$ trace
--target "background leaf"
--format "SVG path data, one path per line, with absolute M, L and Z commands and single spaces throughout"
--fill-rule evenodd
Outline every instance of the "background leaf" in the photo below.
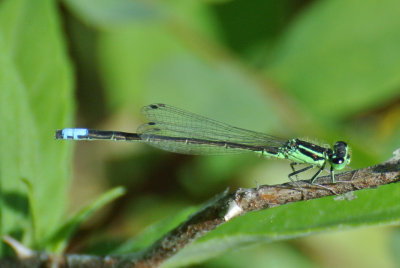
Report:
M 80 225 L 91 216 L 101 208 L 113 201 L 117 198 L 123 195 L 125 191 L 122 187 L 118 187 L 110 190 L 91 203 L 83 208 L 63 224 L 61 225 L 59 229 L 55 231 L 53 235 L 48 238 L 48 241 L 46 241 L 46 245 L 52 252 L 63 253 L 71 236 Z
M 2 233 L 11 234 L 31 246 L 39 242 L 48 231 L 54 230 L 64 212 L 67 182 L 69 170 L 65 163 L 70 155 L 68 147 L 56 144 L 53 137 L 54 128 L 71 121 L 71 93 L 72 83 L 71 68 L 65 54 L 65 45 L 61 37 L 56 7 L 53 2 L 19 1 L 3 1 L 0 5 L 0 51 L 1 63 L 0 80 L 1 88 L 0 93 L 1 109 L 0 152 L 2 196 Z M 26 179 L 32 187 L 32 194 L 28 195 L 22 179 Z
M 383 3 L 372 1 L 364 1 L 362 5 L 355 1 L 349 1 L 344 4 L 333 1 L 320 1 L 303 13 L 283 36 L 267 65 L 267 74 L 299 100 L 309 104 L 308 108 L 311 114 L 317 114 L 326 118 L 339 119 L 364 109 L 376 107 L 388 101 L 399 92 L 398 87 L 400 80 L 400 53 L 397 48 L 400 44 L 400 38 L 398 31 L 400 24 L 400 19 L 397 11 L 400 7 L 400 3 L 396 1 L 390 1 Z

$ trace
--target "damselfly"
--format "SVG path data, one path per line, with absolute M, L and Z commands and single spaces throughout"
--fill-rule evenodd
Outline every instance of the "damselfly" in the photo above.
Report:
M 332 183 L 335 182 L 334 171 L 344 169 L 350 162 L 349 146 L 341 140 L 334 144 L 333 149 L 320 146 L 296 138 L 287 140 L 265 134 L 236 127 L 164 104 L 151 104 L 142 108 L 142 114 L 150 121 L 138 127 L 137 133 L 129 133 L 117 131 L 106 131 L 81 128 L 67 128 L 56 131 L 56 139 L 75 140 L 102 140 L 125 141 L 140 141 L 167 151 L 185 154 L 202 155 L 230 154 L 234 153 L 251 152 L 257 153 L 267 157 L 273 157 L 292 161 L 291 165 L 293 172 L 288 175 L 289 179 L 293 181 L 292 177 L 314 167 L 318 167 L 318 171 L 314 174 L 310 180 L 312 184 L 329 163 Z M 295 164 L 308 164 L 308 166 L 298 170 L 293 169 Z

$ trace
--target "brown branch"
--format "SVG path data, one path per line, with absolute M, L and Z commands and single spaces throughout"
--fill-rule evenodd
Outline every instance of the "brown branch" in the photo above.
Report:
M 23 266 L 29 261 L 43 265 L 58 263 L 62 267 L 156 267 L 190 243 L 233 218 L 257 210 L 266 209 L 294 202 L 314 199 L 334 195 L 338 195 L 368 188 L 375 188 L 382 185 L 396 182 L 400 180 L 400 149 L 398 149 L 393 158 L 379 165 L 353 171 L 341 173 L 336 176 L 337 181 L 334 185 L 330 181 L 330 176 L 320 177 L 318 181 L 319 185 L 312 185 L 305 181 L 300 181 L 295 184 L 291 183 L 276 185 L 266 185 L 255 188 L 245 189 L 239 189 L 229 194 L 225 193 L 208 204 L 202 209 L 194 214 L 186 221 L 165 235 L 146 250 L 138 257 L 133 255 L 100 257 L 98 256 L 76 255 L 55 256 L 43 253 L 31 252 L 31 256 L 20 256 L 17 249 L 13 246 L 19 257 L 19 260 L 8 260 L 9 264 L 4 260 L 0 260 L 0 267 L 40 267 L 38 266 Z

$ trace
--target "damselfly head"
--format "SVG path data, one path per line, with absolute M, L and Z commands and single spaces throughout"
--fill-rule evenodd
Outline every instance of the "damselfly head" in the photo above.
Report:
M 340 170 L 347 166 L 350 162 L 351 159 L 348 145 L 344 142 L 343 141 L 339 141 L 334 144 L 333 153 L 330 157 L 329 160 L 332 167 L 336 170 Z

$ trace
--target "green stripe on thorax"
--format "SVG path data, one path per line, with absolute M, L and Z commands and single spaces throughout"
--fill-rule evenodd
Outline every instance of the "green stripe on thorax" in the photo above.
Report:
M 297 163 L 312 164 L 310 165 L 321 166 L 325 163 L 328 158 L 328 153 L 330 149 L 325 148 L 314 144 L 297 139 L 293 139 L 288 141 L 285 147 L 280 148 L 279 158 L 287 159 Z

